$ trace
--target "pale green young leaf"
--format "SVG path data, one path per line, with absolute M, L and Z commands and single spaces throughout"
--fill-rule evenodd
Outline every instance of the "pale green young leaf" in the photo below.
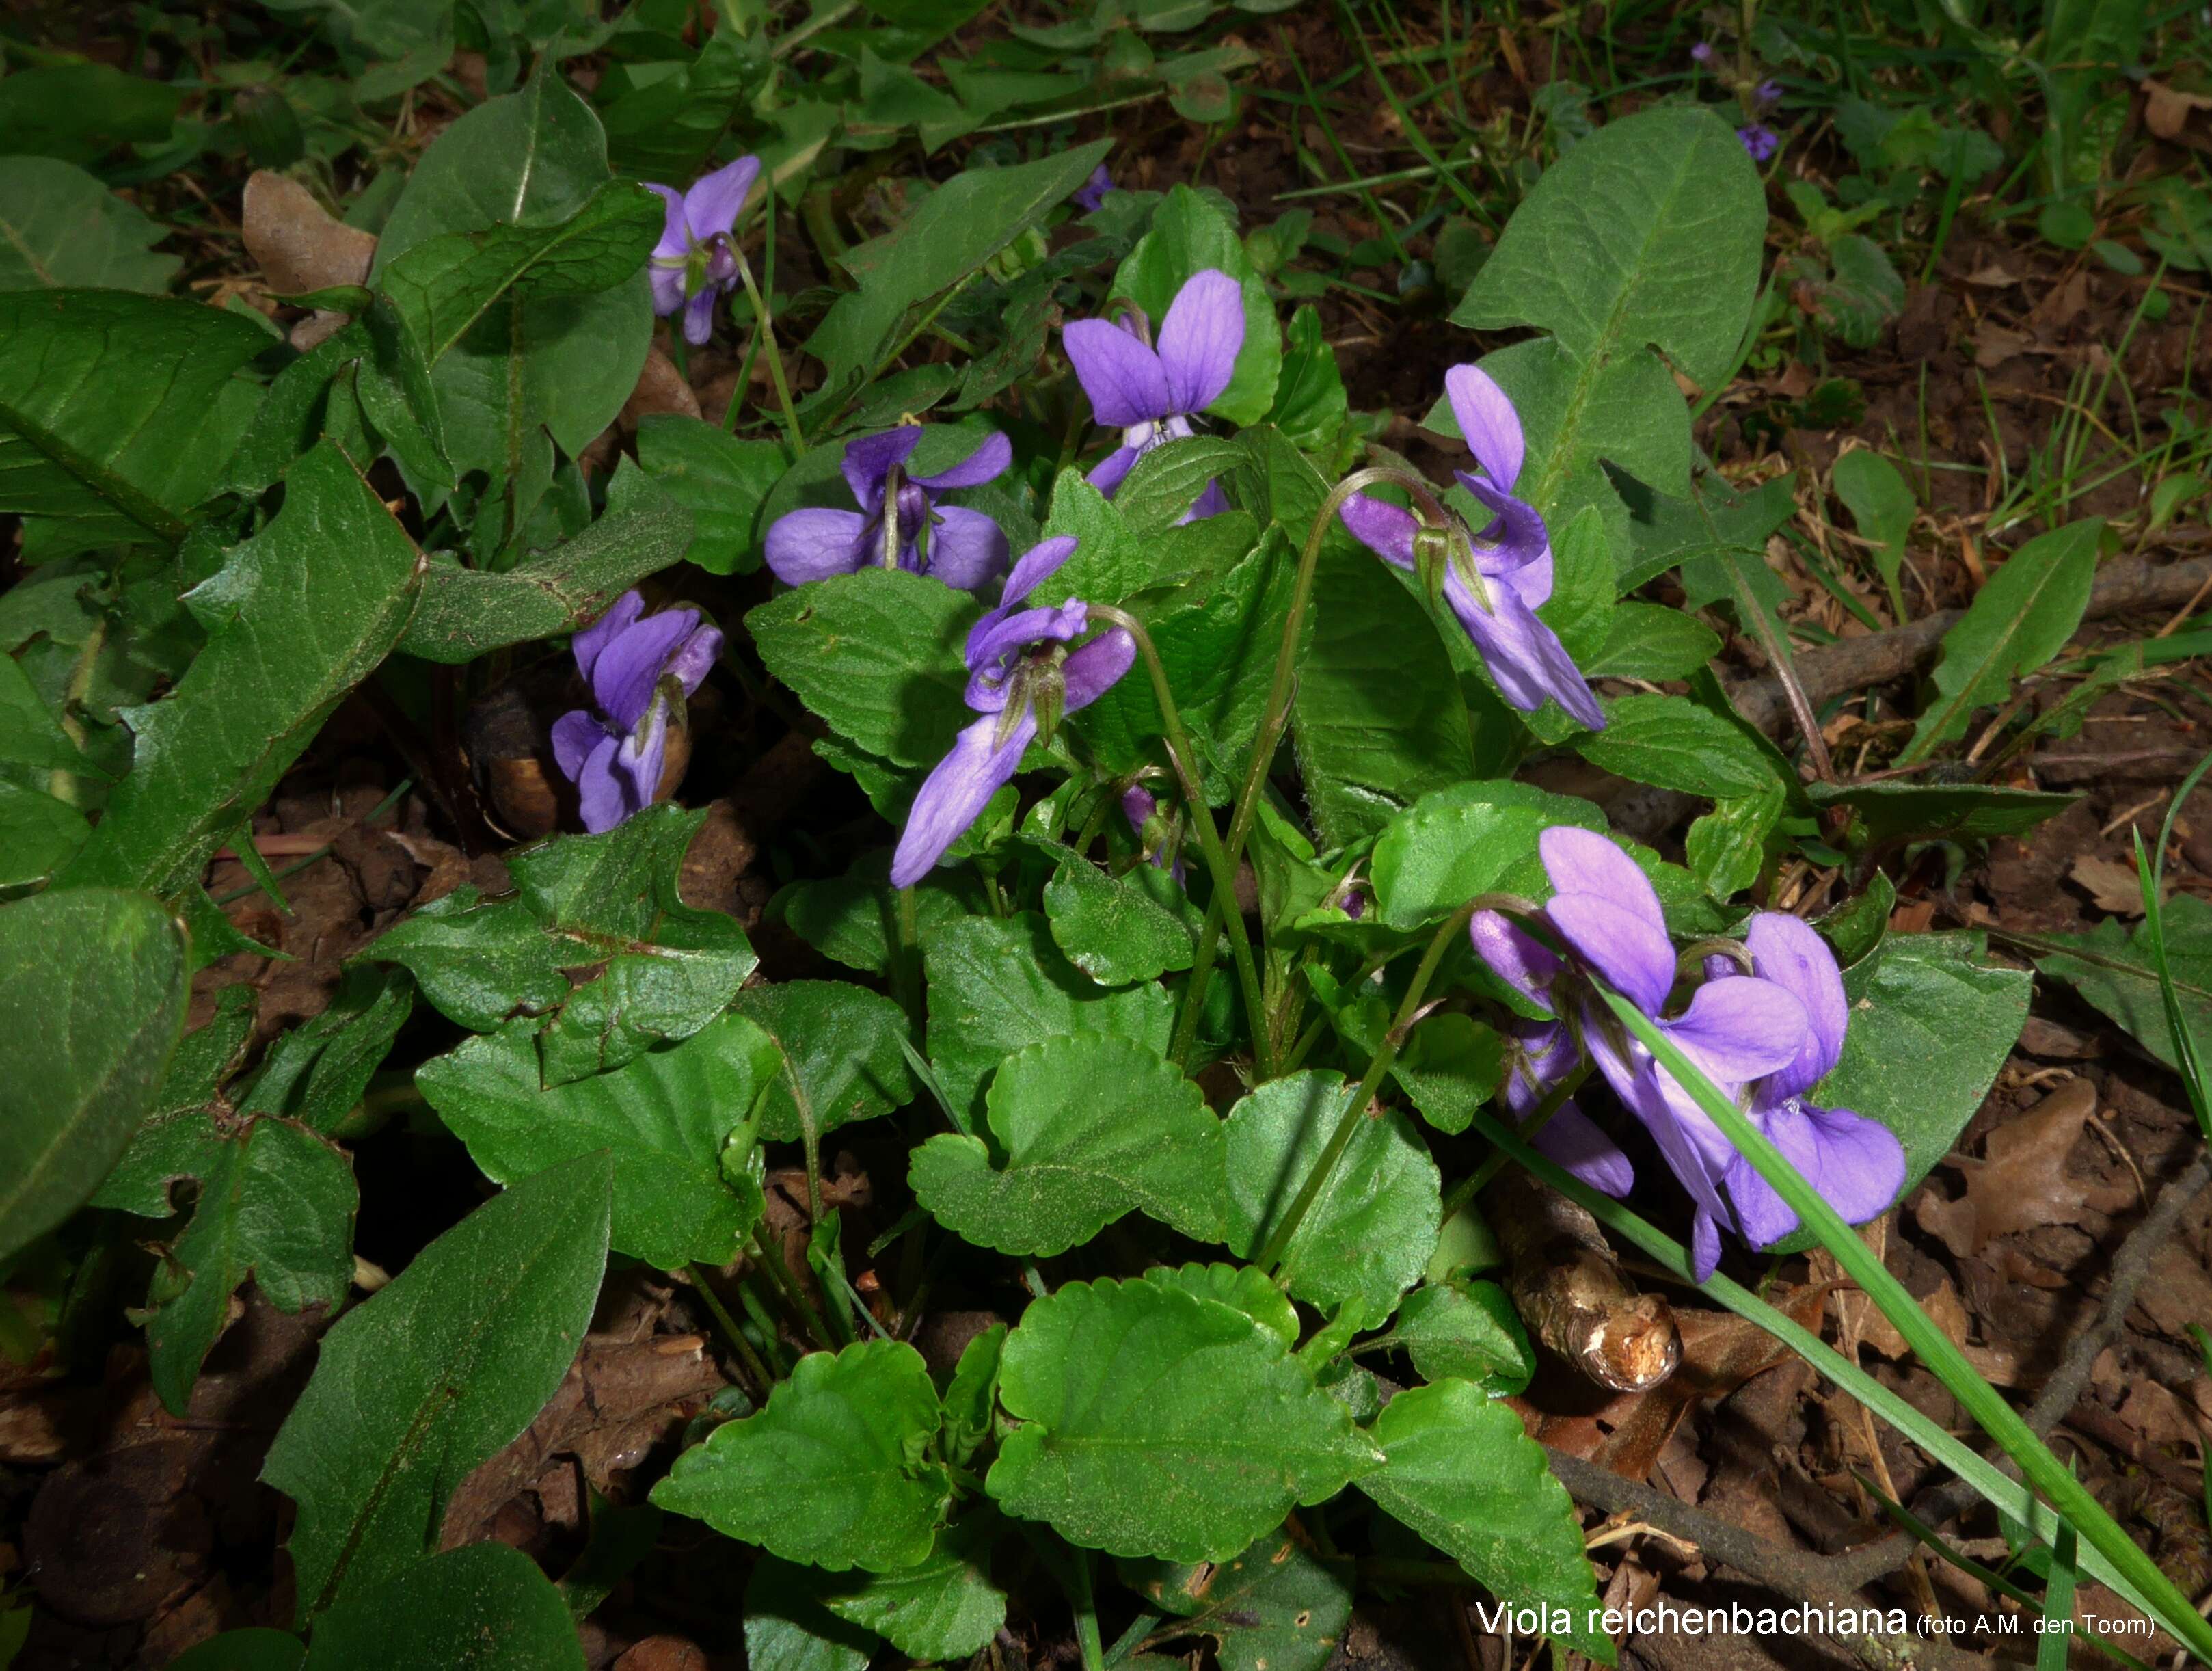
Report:
M 1006 920 L 972 917 L 954 921 L 937 932 L 926 948 L 928 1054 L 947 1096 L 981 1124 L 984 1080 L 1008 1054 L 1026 1046 L 1062 1035 L 1099 1034 L 1133 1040 L 1164 1056 L 1174 1022 L 1174 997 L 1155 982 L 1103 991 L 1066 961 L 1052 942 L 1045 918 L 1024 912 Z
M 416 1070 L 416 1085 L 489 1178 L 507 1183 L 573 1157 L 604 1152 L 614 1162 L 611 1245 L 667 1270 L 694 1261 L 718 1266 L 731 1260 L 763 1209 L 757 1185 L 725 1168 L 725 1153 L 734 1138 L 750 1142 L 751 1112 L 781 1070 L 781 1055 L 768 1036 L 740 1015 L 722 1016 L 675 1047 L 644 1053 L 618 1069 L 550 1086 L 542 1084 L 535 1031 L 527 1021 L 471 1040 Z
M 75 164 L 50 156 L 0 156 L 0 290 L 87 287 L 161 295 L 181 264 L 179 256 L 154 253 L 150 246 L 166 235 L 166 229 Z
M 939 1425 L 939 1401 L 920 1352 L 901 1341 L 873 1340 L 803 1357 L 759 1413 L 716 1428 L 706 1441 L 683 1454 L 651 1497 L 665 1510 L 703 1520 L 727 1536 L 759 1546 L 787 1560 L 842 1571 L 890 1572 L 915 1567 L 927 1559 L 951 1493 L 949 1476 L 924 1454 Z
M 940 1133 L 913 1152 L 909 1177 L 916 1200 L 945 1225 L 971 1243 L 1009 1254 L 1050 1256 L 1080 1243 L 1130 1211 L 1140 1211 L 1199 1240 L 1218 1240 L 1223 1223 L 1221 1127 L 1194 1085 L 1146 1045 L 1099 1034 L 1050 1038 L 1007 1057 L 993 1077 L 986 1098 L 987 1119 L 1005 1164 L 978 1138 Z
M 1441 1183 L 1437 1167 L 1404 1115 L 1394 1109 L 1361 1121 L 1348 1147 L 1282 1254 L 1279 1273 L 1291 1294 L 1328 1309 L 1355 1302 L 1369 1319 L 1388 1316 L 1403 1292 L 1420 1279 L 1436 1243 L 1441 1222 Z M 1247 1258 L 1263 1248 L 1329 1142 L 1351 1090 L 1340 1074 L 1308 1070 L 1261 1085 L 1238 1102 L 1227 1120 L 1228 1242 L 1231 1250 Z
M 392 1282 L 324 1334 L 313 1375 L 277 1434 L 260 1477 L 295 1500 L 298 1513 L 287 1546 L 297 1576 L 299 1619 L 313 1619 L 341 1600 L 369 1596 L 434 1552 L 447 1503 L 471 1469 L 521 1432 L 561 1383 L 586 1328 L 605 1265 L 612 1161 L 598 1152 L 542 1171 L 485 1203 L 422 1251 Z
M 1294 1504 L 1322 1502 L 1377 1463 L 1379 1453 L 1352 1428 L 1342 1405 L 1317 1389 L 1275 1337 L 1231 1307 L 1146 1280 L 1072 1283 L 1029 1307 L 1006 1341 L 1000 1400 L 1021 1425 L 1006 1437 L 985 1484 L 1008 1514 L 1048 1522 L 1070 1541 L 1117 1555 L 1191 1561 L 1228 1559 L 1277 1523 Z
M 0 1036 L 0 1258 L 6 1258 L 60 1223 L 89 1195 L 122 1153 L 155 1100 L 183 1026 L 186 977 L 185 936 L 166 911 L 146 896 L 97 889 L 43 893 L 0 908 L 0 1012 L 17 1020 Z
M 1384 1466 L 1354 1481 L 1366 1496 L 1448 1554 L 1507 1606 L 1565 1609 L 1571 1624 L 1558 1639 L 1607 1665 L 1615 1663 L 1613 1643 L 1590 1617 L 1598 1607 L 1595 1581 L 1573 1501 L 1547 1467 L 1541 1448 L 1527 1437 L 1516 1412 L 1466 1381 L 1445 1379 L 1399 1394 L 1375 1420 L 1370 1433 L 1385 1454 Z
M 2092 518 L 2045 533 L 2022 545 L 1977 592 L 1965 616 L 1947 631 L 1934 678 L 1936 696 L 1922 714 L 1898 764 L 1916 764 L 1942 744 L 1964 735 L 1975 709 L 2004 701 L 2018 680 L 2036 671 L 2060 652 L 2081 622 L 2094 580 L 2103 522 Z
M 65 884 L 141 886 L 167 896 L 194 882 L 216 844 L 258 806 L 341 700 L 376 667 L 398 641 L 416 601 L 422 562 L 412 542 L 343 454 L 325 442 L 293 467 L 283 510 L 261 533 L 231 550 L 222 569 L 187 598 L 210 634 L 206 646 L 166 700 L 125 712 L 136 738 L 136 759 L 88 842 L 63 872 Z

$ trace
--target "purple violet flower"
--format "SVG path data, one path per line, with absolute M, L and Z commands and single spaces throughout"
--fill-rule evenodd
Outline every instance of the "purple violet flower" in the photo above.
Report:
M 1778 135 L 1763 123 L 1754 123 L 1737 129 L 1737 136 L 1747 152 L 1755 162 L 1763 164 L 1771 159 L 1778 150 L 1781 143 Z
M 1711 67 L 1717 58 L 1717 50 L 1711 42 L 1701 40 L 1692 46 L 1689 55 L 1693 62 L 1701 67 Z
M 1246 330 L 1240 285 L 1223 271 L 1208 268 L 1194 275 L 1179 290 L 1160 325 L 1157 349 L 1147 342 L 1144 317 L 1126 313 L 1117 321 L 1092 319 L 1073 322 L 1063 330 L 1063 344 L 1100 424 L 1122 428 L 1122 442 L 1085 479 L 1110 499 L 1139 458 L 1159 445 L 1194 434 L 1190 419 L 1219 398 L 1231 380 Z M 1183 521 L 1216 513 L 1228 506 L 1217 484 L 1210 482 Z
M 1808 1014 L 1809 1028 L 1795 1059 L 1752 1085 L 1749 1117 L 1849 1224 L 1865 1224 L 1888 1208 L 1904 1187 L 1906 1159 L 1899 1139 L 1887 1127 L 1852 1110 L 1809 1105 L 1802 1100 L 1839 1061 L 1850 1009 L 1833 952 L 1819 933 L 1799 919 L 1785 913 L 1761 912 L 1753 917 L 1744 937 L 1757 976 L 1790 992 Z M 1723 1179 L 1743 1237 L 1755 1247 L 1771 1245 L 1797 1230 L 1800 1218 L 1743 1156 L 1731 1158 Z
M 963 698 L 981 717 L 963 730 L 919 790 L 894 854 L 889 878 L 895 887 L 908 887 L 922 879 L 980 815 L 994 793 L 1014 776 L 1029 744 L 1049 734 L 1060 716 L 1090 705 L 1128 671 L 1137 653 L 1131 636 L 1118 628 L 1076 645 L 1090 629 L 1086 605 L 1072 597 L 1058 607 L 1017 608 L 1075 553 L 1077 540 L 1062 536 L 1044 541 L 1023 556 L 1006 579 L 1000 603 L 972 628 L 964 651 L 969 678 Z
M 1587 969 L 1635 1005 L 1725 1094 L 1739 1098 L 1747 1084 L 1778 1073 L 1800 1058 L 1811 1023 L 1794 993 L 1773 981 L 1732 974 L 1704 981 L 1680 1016 L 1665 1013 L 1678 963 L 1656 891 L 1635 861 L 1602 835 L 1564 825 L 1543 832 L 1539 853 L 1556 891 L 1543 915 L 1572 960 L 1564 960 L 1521 927 L 1495 912 L 1477 913 L 1469 927 L 1475 949 L 1500 976 L 1574 1026 L 1581 1044 L 1621 1100 L 1645 1126 L 1696 1206 L 1692 1261 L 1701 1282 L 1718 1263 L 1720 1224 L 1741 1228 L 1723 1188 L 1738 1151 L 1694 1099 L 1573 975 Z M 1808 1174 L 1815 1188 L 1856 1193 L 1855 1187 Z M 1613 1164 L 1615 1151 L 1589 1162 L 1591 1170 Z
M 1626 1196 L 1633 1184 L 1633 1169 L 1626 1156 L 1570 1097 L 1528 1139 L 1535 1148 L 1591 1187 L 1616 1198 Z M 1548 1023 L 1523 1022 L 1516 1030 L 1503 1092 L 1505 1105 L 1516 1127 L 1524 1124 L 1556 1084 L 1571 1072 L 1580 1059 L 1567 1026 L 1556 1021 Z
M 1083 185 L 1072 193 L 1069 201 L 1086 214 L 1100 209 L 1106 195 L 1117 189 L 1107 166 L 1103 162 L 1097 167 Z
M 738 258 L 732 240 L 735 223 L 762 167 L 757 158 L 745 155 L 697 180 L 683 194 L 663 184 L 647 182 L 666 204 L 664 230 L 647 265 L 656 313 L 666 317 L 681 313 L 684 339 L 695 347 L 708 342 L 717 300 L 738 283 Z
M 1456 421 L 1483 474 L 1455 473 L 1459 483 L 1496 517 L 1484 534 L 1455 541 L 1443 577 L 1443 594 L 1509 704 L 1531 713 L 1553 699 L 1577 721 L 1595 731 L 1607 722 L 1594 695 L 1557 636 L 1534 613 L 1553 590 L 1553 562 L 1545 523 L 1534 508 L 1511 495 L 1526 454 L 1522 428 L 1510 399 L 1492 378 L 1474 365 L 1461 365 L 1445 374 L 1446 389 Z M 1370 550 L 1401 569 L 1416 570 L 1415 543 L 1420 525 L 1411 512 L 1367 495 L 1353 495 L 1339 511 L 1342 526 Z
M 564 713 L 551 726 L 550 741 L 558 769 L 577 787 L 582 823 L 594 835 L 610 829 L 656 799 L 663 776 L 668 721 L 672 705 L 696 691 L 720 652 L 723 634 L 690 607 L 645 615 L 641 595 L 633 589 L 623 594 L 597 623 L 574 635 L 571 651 L 591 690 L 592 708 Z
M 1186 866 L 1176 854 L 1176 833 L 1172 818 L 1160 813 L 1157 798 L 1141 785 L 1131 785 L 1121 797 L 1121 807 L 1149 863 L 1155 868 L 1168 869 L 1176 883 L 1187 884 Z
M 1006 565 L 1007 541 L 995 522 L 979 510 L 935 504 L 935 495 L 982 485 L 1003 473 L 1012 462 L 1012 444 L 1003 434 L 993 433 L 963 462 L 933 476 L 905 476 L 902 467 L 923 434 L 921 424 L 908 424 L 847 444 L 841 469 L 860 511 L 810 507 L 791 511 L 771 524 L 764 540 L 766 562 L 777 577 L 793 586 L 880 564 L 931 574 L 958 590 L 975 591 L 998 576 Z M 886 485 L 895 466 L 902 473 L 896 494 L 886 505 Z
M 1783 87 L 1778 80 L 1770 77 L 1762 81 L 1754 88 L 1752 96 L 1754 109 L 1761 113 L 1770 111 L 1779 104 L 1784 95 Z

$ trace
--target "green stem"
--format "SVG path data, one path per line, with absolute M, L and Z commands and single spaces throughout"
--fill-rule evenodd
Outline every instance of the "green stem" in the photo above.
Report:
M 779 39 L 772 49 L 772 57 L 780 58 L 786 57 L 812 35 L 833 27 L 857 9 L 860 0 L 839 0 Z
M 1076 1634 L 1084 1671 L 1104 1671 L 1105 1664 L 1091 1578 L 1089 1551 L 1070 1544 L 1069 1575 Z
M 1202 998 L 1218 954 L 1218 939 L 1228 902 L 1217 888 L 1210 898 L 1194 950 L 1193 963 L 1187 979 L 1168 1059 L 1187 1073 L 1202 1010 Z
M 764 1402 L 775 1379 L 711 1285 L 710 1273 L 696 1261 L 691 1267 L 694 1285 L 753 1381 L 757 1403 Z
M 1480 896 L 1460 908 L 1437 929 L 1409 984 L 1392 1024 L 1342 1114 L 1324 1151 L 1252 1262 L 1272 1276 L 1301 1224 L 1327 1185 L 1365 1115 L 1365 1110 L 1390 1068 L 1419 1015 L 1429 984 L 1455 938 L 1464 933 L 1473 914 L 1490 902 Z
M 769 1243 L 761 1227 L 756 1224 L 751 1238 L 758 1262 L 812 1340 L 827 1347 L 835 1339 L 785 1261 Z
M 1265 708 L 1244 782 L 1237 800 L 1224 849 L 1232 874 L 1249 838 L 1273 758 L 1289 720 L 1299 644 L 1313 590 L 1319 556 L 1329 529 L 1343 503 L 1367 487 L 1388 483 L 1405 489 L 1431 526 L 1444 526 L 1446 513 L 1428 483 L 1404 471 L 1369 467 L 1343 478 L 1322 501 L 1302 551 Z M 1209 911 L 1206 927 L 1202 927 L 1183 1000 L 1187 1012 L 1194 1016 L 1200 1007 L 1214 960 L 1213 939 L 1220 927 Z M 1176 1036 L 1182 1038 L 1188 1027 L 1180 1021 Z M 1194 1018 L 1186 1025 L 1194 1032 Z
M 1554 1084 L 1518 1130 L 1523 1140 L 1531 1140 L 1577 1091 L 1591 1072 L 1591 1063 L 1585 1058 L 1566 1076 Z M 1494 1152 L 1444 1199 L 1441 1219 L 1448 1221 L 1455 1212 L 1479 1196 L 1510 1158 L 1501 1148 Z
M 2162 1625 L 2200 1656 L 2212 1656 L 2212 1626 L 1978 1372 L 1878 1257 L 1753 1121 L 1702 1075 L 1673 1042 L 1632 1003 L 1601 987 L 1599 993 L 1621 1023 L 1692 1097 L 1732 1144 L 1794 1211 L 1979 1426 L 2017 1462 L 2027 1484 L 2138 1592 Z
M 730 246 L 736 258 L 739 278 L 753 307 L 760 334 L 766 349 L 771 377 L 777 393 L 787 437 L 795 459 L 807 450 L 783 366 L 771 312 L 752 273 L 750 263 L 732 240 Z M 775 211 L 772 195 L 768 211 L 772 216 Z
M 1243 993 L 1260 1079 L 1272 1079 L 1274 1052 L 1268 1033 L 1263 996 L 1243 916 L 1234 907 L 1236 871 L 1225 852 L 1204 795 L 1190 742 L 1173 697 L 1166 670 L 1145 625 L 1134 617 L 1109 606 L 1091 605 L 1090 619 L 1105 622 L 1130 635 L 1146 665 L 1161 714 L 1169 755 L 1188 809 L 1190 824 L 1209 870 L 1218 912 L 1209 906 L 1208 921 L 1218 914 L 1230 926 L 1231 950 Z
M 910 1034 L 918 1040 L 927 1034 L 918 924 L 918 908 L 913 886 L 896 890 L 896 922 L 897 943 L 896 979 L 908 1019 Z

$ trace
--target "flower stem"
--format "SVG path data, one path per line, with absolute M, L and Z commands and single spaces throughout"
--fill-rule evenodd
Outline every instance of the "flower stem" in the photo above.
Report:
M 795 459 L 807 450 L 783 367 L 772 314 L 744 253 L 732 239 L 730 247 L 736 259 L 739 278 L 752 305 L 763 342 L 765 345 L 771 377 L 777 392 L 787 441 Z M 774 215 L 772 195 L 768 213 Z
M 1464 933 L 1471 916 L 1491 902 L 1480 896 L 1461 907 L 1437 929 L 1407 987 L 1391 1026 L 1344 1109 L 1323 1152 L 1252 1262 L 1272 1275 L 1306 1217 L 1322 1194 L 1365 1115 L 1366 1108 L 1393 1066 L 1407 1035 L 1420 1014 L 1428 986 L 1455 938 Z
M 1527 1120 L 1517 1126 L 1520 1137 L 1530 1142 L 1583 1084 L 1591 1071 L 1591 1064 L 1585 1059 L 1551 1087 Z M 1504 1168 L 1510 1158 L 1503 1149 L 1497 1150 L 1443 1200 L 1441 1218 L 1444 1221 L 1474 1200 Z
M 1204 795 L 1188 735 L 1174 700 L 1166 671 L 1146 627 L 1135 617 L 1111 606 L 1091 605 L 1088 616 L 1129 633 L 1146 663 L 1161 714 L 1169 755 L 1190 813 L 1190 822 L 1212 881 L 1213 900 L 1210 902 L 1206 921 L 1219 926 L 1217 919 L 1230 925 L 1231 945 L 1261 1079 L 1273 1078 L 1274 1053 L 1267 1029 L 1262 992 L 1243 914 L 1235 909 L 1235 868 L 1226 854 Z
M 758 1262 L 808 1334 L 817 1342 L 827 1347 L 833 1345 L 835 1339 L 781 1255 L 781 1251 L 772 1246 L 761 1227 L 756 1224 L 751 1237 Z
M 1328 531 L 1344 503 L 1369 486 L 1389 484 L 1405 489 L 1431 524 L 1445 526 L 1446 514 L 1429 484 L 1403 471 L 1377 467 L 1360 470 L 1342 479 L 1322 502 L 1302 551 L 1268 695 L 1243 784 L 1236 802 L 1225 848 L 1232 874 L 1249 836 L 1273 760 L 1288 722 L 1304 620 L 1310 604 L 1320 553 Z M 1188 1023 L 1179 1018 L 1176 1037 L 1187 1050 L 1184 1034 L 1193 1032 L 1215 957 L 1213 939 L 1220 926 L 1210 913 L 1200 936 L 1183 1000 Z
M 1104 1671 L 1104 1661 L 1090 1571 L 1090 1553 L 1085 1548 L 1070 1544 L 1069 1552 L 1070 1597 L 1073 1611 L 1075 1629 L 1084 1671 Z
M 755 1387 L 757 1403 L 764 1403 L 775 1383 L 775 1377 L 714 1289 L 708 1268 L 696 1261 L 692 1265 L 694 1287 L 732 1346 Z

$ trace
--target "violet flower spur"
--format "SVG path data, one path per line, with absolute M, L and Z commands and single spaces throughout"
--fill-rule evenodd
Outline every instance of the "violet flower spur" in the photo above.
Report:
M 592 708 L 564 713 L 551 726 L 550 741 L 557 766 L 577 787 L 582 823 L 594 835 L 611 829 L 657 799 L 664 774 L 668 726 L 673 705 L 696 691 L 719 653 L 723 635 L 693 608 L 679 608 L 645 617 L 642 596 L 634 590 L 623 593 L 598 622 L 574 635 L 572 653 L 591 690 Z
M 934 502 L 939 494 L 989 483 L 1005 471 L 1012 461 L 1012 444 L 1003 434 L 991 434 L 963 462 L 930 476 L 907 476 L 903 466 L 923 434 L 922 425 L 910 423 L 847 443 L 841 470 L 860 509 L 857 512 L 812 507 L 788 512 L 769 526 L 763 542 L 766 562 L 777 577 L 793 586 L 880 564 L 932 575 L 958 590 L 975 591 L 998 576 L 1006 566 L 1007 542 L 994 520 L 980 511 Z
M 1744 937 L 1757 975 L 1792 993 L 1808 1014 L 1809 1029 L 1795 1059 L 1752 1085 L 1748 1115 L 1847 1223 L 1869 1222 L 1890 1207 L 1905 1184 L 1905 1158 L 1900 1140 L 1887 1127 L 1852 1110 L 1809 1105 L 1802 1099 L 1838 1063 L 1850 1007 L 1833 953 L 1818 933 L 1794 915 L 1765 911 L 1753 915 Z M 1731 1158 L 1723 1178 L 1742 1237 L 1755 1247 L 1772 1244 L 1797 1230 L 1800 1218 L 1740 1152 Z
M 1461 365 L 1445 374 L 1446 390 L 1458 425 L 1484 474 L 1455 473 L 1462 488 L 1495 514 L 1492 526 L 1480 537 L 1460 526 L 1448 529 L 1442 592 L 1508 703 L 1532 713 L 1552 699 L 1582 725 L 1598 731 L 1607 723 L 1595 696 L 1553 631 L 1534 612 L 1553 592 L 1553 562 L 1543 520 L 1532 507 L 1511 495 L 1525 457 L 1523 430 L 1510 399 L 1492 377 L 1474 365 Z M 1416 570 L 1422 523 L 1409 511 L 1363 494 L 1353 494 L 1338 510 L 1343 526 L 1376 555 L 1401 569 Z
M 1167 869 L 1178 884 L 1187 883 L 1186 866 L 1176 852 L 1177 843 L 1173 818 L 1160 812 L 1157 798 L 1142 785 L 1133 785 L 1122 793 L 1120 802 L 1123 814 L 1139 841 L 1146 859 L 1154 868 Z
M 894 854 L 889 878 L 895 887 L 909 887 L 927 875 L 979 816 L 996 791 L 1013 777 L 1030 742 L 1048 738 L 1058 719 L 1095 701 L 1132 668 L 1137 650 L 1128 633 L 1116 629 L 1078 644 L 1090 629 L 1086 605 L 1072 597 L 1057 607 L 1018 608 L 1073 555 L 1078 541 L 1063 536 L 1044 541 L 1023 556 L 1006 579 L 1000 605 L 978 621 L 967 639 L 965 659 L 970 674 L 963 698 L 981 717 L 963 730 L 919 790 Z
M 1101 207 L 1106 196 L 1117 188 L 1107 166 L 1101 162 L 1084 184 L 1070 195 L 1069 202 L 1087 214 Z
M 1626 1156 L 1570 1096 L 1528 1138 L 1534 1146 L 1585 1183 L 1615 1198 L 1626 1196 L 1634 1183 L 1633 1168 Z M 1556 1023 L 1524 1023 L 1516 1031 L 1503 1091 L 1504 1102 L 1516 1127 L 1522 1127 L 1556 1085 L 1582 1060 L 1567 1026 Z
M 718 299 L 738 284 L 738 257 L 732 241 L 736 221 L 762 168 L 757 157 L 744 156 L 698 179 L 684 193 L 659 183 L 646 183 L 664 198 L 666 207 L 664 230 L 647 264 L 656 313 L 665 317 L 681 313 L 683 337 L 694 347 L 708 342 Z
M 1692 1257 L 1697 1279 L 1703 1281 L 1718 1262 L 1720 1224 L 1737 1223 L 1722 1185 L 1737 1151 L 1689 1093 L 1620 1025 L 1592 990 L 1572 977 L 1581 969 L 1595 975 L 1650 1018 L 1705 1076 L 1734 1097 L 1750 1082 L 1779 1072 L 1798 1058 L 1810 1024 L 1800 1000 L 1776 981 L 1733 974 L 1704 981 L 1681 1014 L 1669 1017 L 1665 1007 L 1676 980 L 1677 960 L 1656 891 L 1635 861 L 1605 836 L 1587 829 L 1554 826 L 1540 837 L 1540 854 L 1556 892 L 1542 915 L 1569 955 L 1565 962 L 1527 932 L 1495 912 L 1477 913 L 1469 926 L 1476 951 L 1500 976 L 1566 1020 L 1619 1097 L 1645 1126 L 1696 1206 Z
M 1147 343 L 1142 315 L 1124 314 L 1120 320 L 1091 319 L 1073 322 L 1063 328 L 1063 344 L 1099 424 L 1122 428 L 1122 444 L 1087 474 L 1089 483 L 1110 499 L 1140 456 L 1159 446 L 1195 434 L 1191 420 L 1227 389 L 1246 334 L 1242 292 L 1237 281 L 1217 269 L 1196 272 L 1179 290 L 1160 325 L 1156 347 Z M 1214 514 L 1228 507 L 1217 484 L 1210 483 L 1183 520 Z

